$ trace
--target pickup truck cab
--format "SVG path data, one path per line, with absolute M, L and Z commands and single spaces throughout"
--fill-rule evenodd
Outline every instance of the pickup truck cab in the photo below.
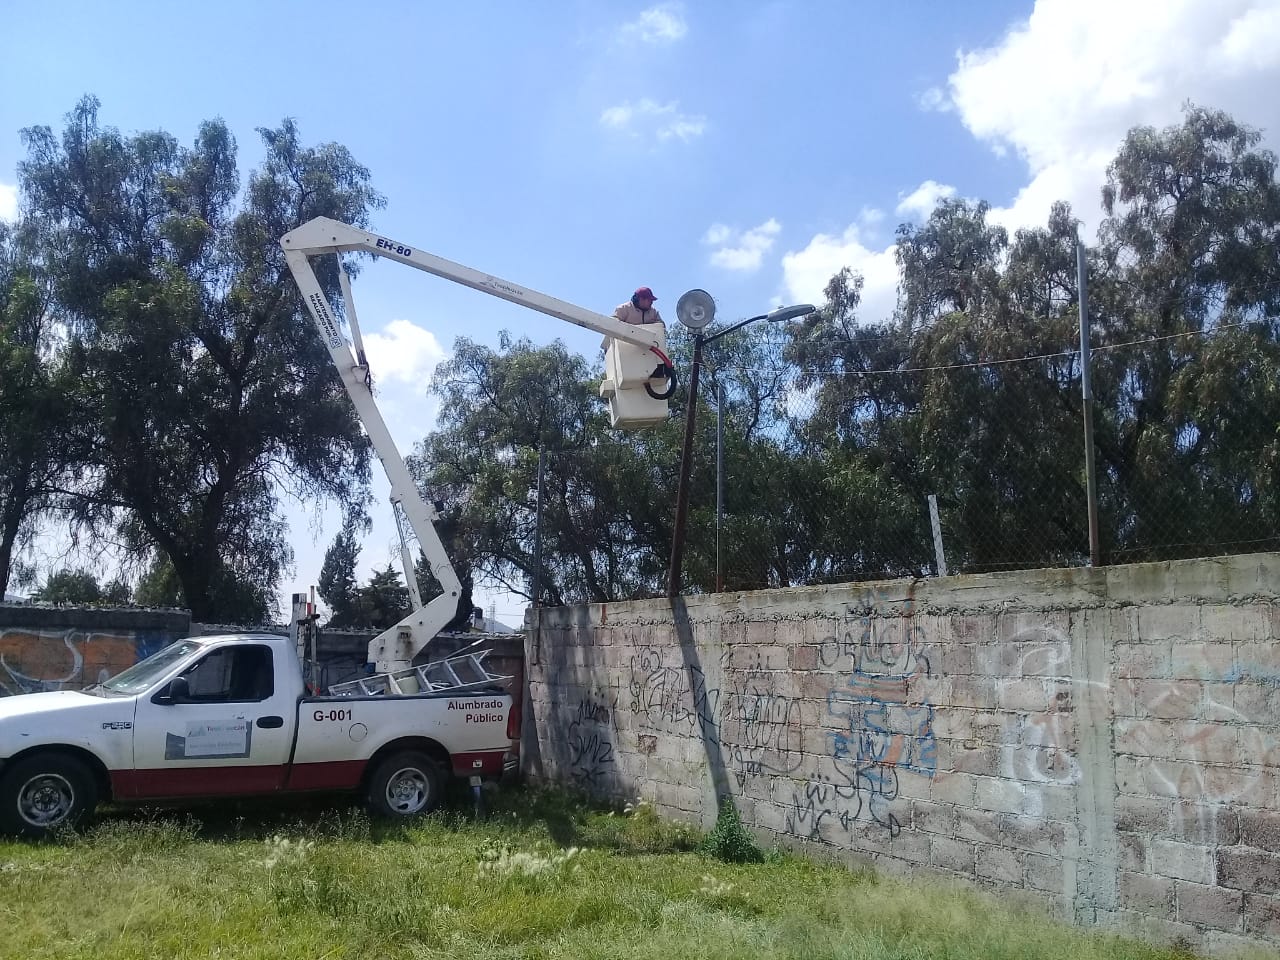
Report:
M 514 759 L 519 720 L 510 695 L 500 687 L 388 696 L 306 696 L 300 667 L 290 641 L 280 636 L 249 634 L 181 639 L 106 681 L 86 690 L 28 694 L 0 699 L 0 831 L 37 837 L 84 820 L 102 799 L 119 802 L 260 795 L 307 791 L 359 791 L 376 814 L 405 818 L 429 811 L 439 802 L 447 775 L 495 780 Z

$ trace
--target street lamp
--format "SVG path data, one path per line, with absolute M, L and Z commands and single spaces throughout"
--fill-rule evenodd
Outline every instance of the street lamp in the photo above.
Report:
M 703 336 L 702 330 L 714 321 L 715 309 L 714 299 L 704 290 L 693 290 L 684 294 L 676 304 L 677 318 L 687 327 L 695 331 L 694 350 L 688 392 L 686 418 L 678 483 L 676 513 L 668 577 L 668 596 L 673 599 L 679 595 L 682 585 L 682 560 L 687 516 L 689 479 L 702 351 L 703 346 L 756 321 L 783 322 L 803 317 L 815 312 L 816 306 L 805 304 L 779 307 L 768 313 L 748 318 L 707 336 Z

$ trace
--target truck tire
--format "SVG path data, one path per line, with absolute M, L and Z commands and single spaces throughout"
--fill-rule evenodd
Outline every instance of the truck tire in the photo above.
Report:
M 408 819 L 431 811 L 439 804 L 443 794 L 444 776 L 437 762 L 423 753 L 408 751 L 391 755 L 378 763 L 368 783 L 367 799 L 370 810 L 374 815 L 391 819 Z
M 97 788 L 93 775 L 83 762 L 73 757 L 54 753 L 35 755 L 16 762 L 0 776 L 0 832 L 38 838 L 46 837 L 60 829 L 77 826 L 89 816 L 97 805 Z

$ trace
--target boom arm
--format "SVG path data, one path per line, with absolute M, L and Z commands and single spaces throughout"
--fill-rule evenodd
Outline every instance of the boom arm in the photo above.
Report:
M 404 549 L 405 574 L 414 608 L 409 616 L 371 641 L 368 655 L 380 673 L 403 668 L 455 617 L 461 583 L 435 528 L 436 511 L 422 499 L 374 401 L 371 381 L 345 271 L 340 272 L 347 316 L 358 355 L 354 356 L 309 262 L 309 257 L 355 251 L 385 257 L 574 324 L 652 352 L 669 367 L 665 352 L 665 330 L 661 324 L 633 326 L 346 224 L 320 216 L 280 238 L 288 266 L 388 477 L 398 527 L 403 515 L 418 540 L 432 572 L 443 588 L 443 593 L 424 606 L 418 598 L 409 551 Z

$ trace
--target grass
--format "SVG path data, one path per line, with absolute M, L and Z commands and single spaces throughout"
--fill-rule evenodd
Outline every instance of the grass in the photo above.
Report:
M 591 807 L 561 793 L 507 789 L 479 821 L 461 803 L 405 828 L 373 823 L 357 809 L 320 801 L 210 807 L 180 812 L 109 811 L 87 832 L 40 844 L 0 840 L 0 957 L 22 957 L 409 958 L 837 958 L 1057 958 L 1175 960 L 1188 956 L 1048 922 L 1041 914 L 1004 907 L 990 897 L 945 885 L 901 882 L 770 852 L 761 863 L 726 863 L 701 851 L 715 848 L 689 827 L 660 820 L 646 804 L 618 812 Z

